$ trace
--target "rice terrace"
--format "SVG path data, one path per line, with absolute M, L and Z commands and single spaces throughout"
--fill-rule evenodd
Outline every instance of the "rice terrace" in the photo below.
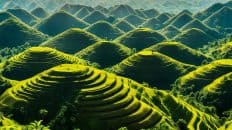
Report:
M 0 0 L 0 130 L 232 130 L 232 0 L 227 0 Z

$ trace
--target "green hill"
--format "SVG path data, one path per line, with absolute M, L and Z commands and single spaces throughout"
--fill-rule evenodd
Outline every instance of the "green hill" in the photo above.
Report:
M 78 4 L 67 4 L 67 3 L 63 5 L 60 9 L 61 10 L 65 10 L 63 11 L 67 12 L 71 14 L 74 14 L 83 8 L 87 8 L 89 11 L 93 11 L 94 9 L 92 7 Z
M 195 69 L 195 66 L 183 63 L 175 60 L 165 55 L 158 52 L 151 51 L 147 50 L 149 51 L 142 51 L 135 54 L 129 57 L 118 64 L 112 67 L 112 71 L 119 75 L 128 77 L 142 83 L 143 82 L 145 82 L 152 86 L 158 87 L 160 89 L 171 89 L 171 84 L 180 76 L 190 71 L 191 70 Z
M 195 19 L 193 20 L 185 25 L 185 26 L 182 27 L 182 30 L 188 30 L 186 29 L 196 28 L 200 29 L 205 32 L 209 35 L 210 35 L 215 38 L 219 39 L 221 36 L 219 32 L 205 24 L 197 19 Z
M 17 17 L 8 12 L 4 11 L 3 11 L 1 12 L 0 13 L 0 22 L 1 22 L 8 19 L 19 19 Z
M 137 9 L 133 10 L 136 12 L 136 15 L 142 18 L 145 18 L 146 20 L 147 16 L 143 13 L 143 10 L 141 9 Z
M 122 35 L 123 33 L 123 31 L 122 31 L 116 27 L 113 26 L 109 23 L 105 21 L 99 21 L 95 23 L 84 29 L 89 32 L 90 32 L 103 39 L 108 40 L 112 40 Z
M 10 47 L 15 47 L 26 43 L 27 42 L 31 44 L 32 45 L 37 45 L 46 40 L 47 38 L 47 36 L 40 32 L 30 27 L 24 23 L 19 20 L 15 19 L 8 19 L 0 23 L 0 46 L 1 48 Z
M 144 92 L 142 93 L 148 93 L 149 96 L 152 100 L 155 106 L 157 106 L 163 110 L 168 116 L 169 115 L 179 128 L 175 129 L 182 130 L 202 130 L 207 129 L 212 130 L 217 129 L 220 125 L 218 117 L 213 115 L 213 113 L 207 113 L 196 108 L 184 101 L 184 99 L 177 97 L 173 96 L 170 92 L 162 90 L 158 90 L 149 88 L 144 88 Z M 169 128 L 165 128 L 163 129 L 167 129 Z
M 204 105 L 212 106 L 216 107 L 217 112 L 220 116 L 223 112 L 230 110 L 231 108 L 232 103 L 231 102 L 230 97 L 232 90 L 230 87 L 230 86 L 232 82 L 232 73 L 230 72 L 228 73 L 223 75 L 217 78 L 209 84 L 205 86 L 204 87 L 200 92 L 199 97 L 200 97 L 200 101 L 203 102 Z
M 172 17 L 167 13 L 162 13 L 155 18 L 160 21 L 162 23 L 164 23 L 170 19 Z
M 121 43 L 125 45 L 130 48 L 134 48 L 139 51 L 140 50 L 141 50 L 155 44 L 166 40 L 166 38 L 164 36 L 157 32 L 148 28 L 139 28 L 134 30 L 133 30 L 121 36 L 114 40 L 117 41 L 115 42 Z
M 186 30 L 179 34 L 175 37 L 173 38 L 174 40 L 182 43 L 185 44 L 190 47 L 195 49 L 196 48 L 202 47 L 208 43 L 214 41 L 215 39 L 215 38 L 209 35 L 205 32 L 201 30 L 196 28 L 194 28 Z
M 79 113 L 77 120 L 74 120 L 73 123 L 78 123 L 81 129 L 117 129 L 124 125 L 129 129 L 138 129 L 154 127 L 158 127 L 160 123 L 163 124 L 169 124 L 174 126 L 159 108 L 153 107 L 149 104 L 145 103 L 142 99 L 147 98 L 143 95 L 139 96 L 139 92 L 137 89 L 143 89 L 143 86 L 129 79 L 121 77 L 99 70 L 90 67 L 72 64 L 65 64 L 50 69 L 19 83 L 15 86 L 9 89 L 0 96 L 0 109 L 2 112 L 14 114 L 12 118 L 19 122 L 26 123 L 36 120 L 41 120 L 41 115 L 34 113 L 38 113 L 42 110 L 48 111 L 47 115 L 44 115 L 48 122 L 56 116 L 64 103 L 68 101 L 73 102 L 76 100 L 73 110 Z M 17 107 L 24 108 L 25 111 L 20 111 Z M 54 127 L 54 129 L 63 129 Z M 60 115 L 61 118 L 66 118 L 68 117 L 63 117 Z M 65 124 L 61 126 L 65 128 Z M 66 121 L 62 122 L 66 124 Z
M 104 20 L 108 19 L 106 18 L 108 17 L 104 14 L 98 11 L 95 11 L 91 13 L 82 19 L 86 22 L 92 24 L 99 21 Z
M 174 19 L 172 21 L 170 24 L 176 26 L 178 28 L 180 28 L 186 24 L 193 20 L 193 17 L 187 13 L 183 13 L 179 15 Z
M 134 9 L 127 5 L 118 5 L 116 6 L 110 10 L 109 15 L 111 15 L 117 18 L 122 18 L 129 15 L 134 14 L 136 14 L 134 10 Z
M 216 3 L 214 4 L 208 8 L 201 12 L 198 12 L 198 13 L 194 15 L 194 17 L 202 21 L 203 20 L 204 20 L 210 16 L 217 11 L 224 7 L 225 6 L 221 3 Z
M 183 44 L 176 42 L 162 42 L 145 49 L 146 50 L 156 51 L 158 52 L 166 55 L 174 59 L 184 63 L 198 66 L 202 65 L 203 62 L 208 61 L 212 61 L 213 59 L 206 55 L 202 54 L 202 53 L 187 46 Z
M 155 17 L 159 15 L 159 11 L 155 9 L 146 9 L 148 10 L 143 10 L 143 12 L 146 16 L 150 18 Z
M 54 49 L 49 48 L 45 47 L 32 47 L 17 55 L 10 58 L 3 66 L 3 71 L 1 72 L 3 76 L 9 79 L 18 80 L 23 80 L 31 77 L 41 72 L 50 68 L 58 65 L 67 63 L 67 64 L 71 63 L 76 64 L 86 64 L 86 62 L 75 57 L 61 52 L 57 51 Z
M 179 78 L 176 83 L 176 87 L 178 91 L 185 95 L 199 91 L 219 77 L 226 74 L 231 72 L 232 70 L 232 60 L 228 59 L 224 59 L 222 60 L 218 60 L 214 61 L 209 64 L 202 66 L 191 72 Z
M 162 23 L 158 20 L 155 18 L 151 18 L 147 20 L 140 26 L 144 27 L 149 28 L 156 30 L 160 29 L 162 27 Z
M 78 11 L 75 15 L 76 17 L 81 19 L 90 14 L 90 11 L 86 8 L 84 7 Z
M 161 30 L 162 34 L 166 36 L 167 38 L 171 39 L 177 35 L 181 33 L 181 31 L 179 29 L 172 25 L 168 25 L 170 26 L 167 26 Z
M 36 23 L 38 20 L 36 17 L 25 10 L 23 9 L 7 9 L 7 12 L 9 12 L 17 17 L 24 22 L 29 25 L 33 25 L 36 24 Z
M 144 18 L 143 20 L 143 18 L 136 15 L 129 15 L 127 16 L 123 19 L 129 22 L 129 23 L 137 27 L 138 26 L 142 24 L 145 20 Z
M 82 29 L 88 26 L 89 25 L 85 22 L 79 19 L 78 19 L 71 15 L 65 12 L 61 11 L 59 12 L 57 12 L 50 16 L 45 19 L 36 25 L 36 28 L 42 32 L 51 36 L 54 36 L 65 31 L 66 30 L 72 28 L 80 28 Z
M 119 43 L 105 41 L 101 41 L 99 42 L 94 44 L 84 49 L 77 53 L 76 52 L 76 56 L 89 61 L 92 62 L 98 63 L 100 66 L 100 68 L 104 68 L 112 66 L 120 62 L 124 59 L 131 55 L 132 51 L 132 50 Z
M 128 22 L 124 20 L 120 20 L 114 24 L 114 26 L 125 32 L 128 32 L 135 29 L 136 27 Z
M 230 28 L 232 28 L 232 23 L 228 21 L 231 21 L 232 19 L 232 8 L 226 7 L 224 7 L 222 8 L 213 14 L 205 20 L 205 23 L 211 27 L 216 28 L 214 27 L 219 27 L 223 29 Z
M 37 17 L 40 18 L 44 18 L 48 17 L 49 13 L 42 8 L 43 7 L 37 7 L 39 8 L 35 8 L 35 9 L 31 11 L 31 15 L 32 14 Z
M 105 14 L 109 14 L 109 9 L 100 5 L 96 5 L 98 6 L 94 7 L 94 9 L 99 11 Z
M 60 34 L 52 38 L 47 41 L 46 41 L 39 46 L 42 46 L 47 47 L 54 48 L 63 52 L 73 54 L 81 50 L 94 43 L 95 43 L 101 39 L 92 34 L 80 29 L 74 28 L 71 29 L 67 30 Z
M 215 50 L 216 55 L 221 58 L 224 59 L 231 59 L 232 57 L 232 42 L 231 42 L 224 44 L 220 47 Z

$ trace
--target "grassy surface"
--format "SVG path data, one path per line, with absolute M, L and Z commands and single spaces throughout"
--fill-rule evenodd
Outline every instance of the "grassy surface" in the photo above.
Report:
M 101 39 L 94 35 L 83 30 L 77 28 L 74 28 L 67 30 L 60 34 L 52 38 L 47 41 L 43 42 L 40 46 L 48 47 L 53 48 L 54 48 L 61 51 L 66 53 L 73 54 L 79 51 L 92 44 L 96 43 L 96 42 L 101 40 Z

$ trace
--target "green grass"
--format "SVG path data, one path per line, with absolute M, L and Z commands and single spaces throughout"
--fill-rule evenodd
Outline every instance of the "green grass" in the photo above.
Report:
M 35 8 L 35 9 L 31 11 L 31 15 L 32 14 L 37 17 L 40 18 L 45 18 L 49 16 L 49 15 L 50 14 L 41 7 L 37 7 L 39 8 Z
M 137 27 L 142 24 L 142 23 L 146 20 L 141 17 L 136 15 L 129 15 L 127 16 L 123 19 L 129 22 L 129 23 Z
M 31 44 L 32 45 L 37 45 L 46 40 L 47 40 L 47 36 L 42 33 L 31 27 L 30 27 L 24 23 L 17 19 L 8 19 L 0 23 L 0 38 L 1 36 L 0 42 L 0 46 L 1 48 L 10 47 L 15 47 L 26 43 L 27 42 Z
M 114 26 L 125 32 L 128 32 L 134 30 L 136 27 L 128 22 L 124 20 L 120 20 L 114 24 Z
M 153 51 L 141 51 L 129 57 L 118 64 L 112 67 L 112 71 L 119 75 L 125 76 L 140 82 L 140 83 L 145 82 L 149 84 L 150 86 L 154 86 L 159 88 L 162 89 L 171 89 L 171 84 L 180 76 L 190 71 L 191 70 L 195 69 L 195 66 L 187 64 L 185 64 L 169 57 L 163 54 Z
M 176 83 L 176 87 L 178 91 L 184 95 L 187 95 L 191 93 L 196 93 L 196 92 L 201 90 L 202 89 L 207 85 L 211 83 L 219 77 L 232 71 L 232 61 L 229 59 L 224 59 L 222 60 L 217 60 L 210 63 L 206 65 L 202 66 L 191 72 L 179 78 Z
M 147 20 L 140 26 L 144 27 L 149 28 L 156 30 L 160 29 L 161 28 L 163 23 L 161 23 L 158 19 L 154 18 L 151 18 Z
M 227 28 L 231 28 L 232 26 L 231 22 L 228 22 L 232 20 L 232 9 L 228 7 L 224 7 L 222 8 L 213 14 L 205 20 L 205 23 L 209 25 L 211 27 L 215 27 L 213 28 L 218 27 L 223 29 Z
M 90 14 L 90 11 L 86 8 L 85 7 L 81 9 L 77 12 L 76 13 L 75 15 L 76 17 L 81 19 Z
M 66 53 L 73 54 L 85 48 L 90 45 L 95 43 L 101 40 L 101 39 L 94 35 L 90 33 L 80 29 L 76 28 L 71 28 L 73 29 L 69 29 L 58 35 L 52 38 L 47 41 L 43 42 L 40 46 L 48 47 L 53 48 L 54 48 L 61 51 Z
M 113 40 L 118 37 L 122 35 L 124 32 L 119 29 L 119 28 L 112 26 L 109 22 L 103 21 L 99 21 L 95 23 L 84 29 L 87 31 L 94 34 L 99 37 L 105 40 Z
M 108 19 L 107 18 L 107 16 L 99 11 L 94 11 L 92 12 L 88 15 L 83 18 L 84 21 L 90 24 L 92 24 L 99 21 L 104 20 Z
M 126 125 L 130 129 L 137 129 L 154 127 L 159 123 L 164 121 L 164 119 L 168 119 L 159 108 L 151 108 L 151 106 L 136 97 L 137 90 L 135 89 L 143 86 L 129 79 L 121 77 L 99 70 L 86 66 L 71 64 L 64 64 L 45 71 L 33 77 L 23 81 L 12 87 L 6 91 L 0 97 L 0 107 L 1 111 L 14 113 L 13 119 L 25 123 L 40 119 L 39 115 L 35 114 L 41 109 L 45 109 L 49 112 L 45 119 L 48 121 L 54 117 L 57 113 L 61 104 L 73 98 L 79 102 L 74 103 L 78 109 L 80 114 L 77 122 L 80 122 L 80 128 L 84 128 L 88 127 L 97 128 L 94 126 L 89 124 L 99 121 L 99 123 L 105 123 L 103 129 L 111 128 L 116 129 Z M 26 114 L 15 108 L 16 106 L 24 108 Z M 91 77 L 97 74 L 100 75 L 95 78 Z M 119 87 L 122 89 L 115 89 L 115 87 Z M 64 86 L 64 84 L 69 84 L 68 86 Z M 59 96 L 61 92 L 63 96 Z M 77 97 L 73 94 L 78 95 Z
M 166 27 L 161 30 L 162 34 L 164 34 L 167 38 L 171 39 L 175 37 L 176 36 L 182 32 L 179 30 L 179 29 L 172 25 L 170 25 Z
M 88 26 L 88 23 L 85 22 L 80 19 L 76 18 L 73 16 L 63 11 L 59 11 L 61 12 L 57 12 L 43 20 L 39 23 L 36 26 L 36 28 L 42 32 L 51 36 L 54 36 L 67 30 L 71 28 L 78 28 L 82 29 Z
M 25 10 L 23 9 L 8 9 L 7 12 L 9 12 L 14 15 L 27 24 L 31 26 L 35 24 L 36 24 L 36 23 L 38 20 L 36 17 Z
M 131 55 L 132 51 L 132 50 L 123 45 L 119 43 L 104 41 L 100 41 L 84 49 L 77 53 L 76 52 L 76 56 L 89 61 L 92 62 L 94 62 L 100 65 L 100 68 L 104 68 L 109 67 L 118 63 L 124 59 Z M 115 58 L 112 58 L 113 57 Z
M 198 66 L 201 66 L 204 62 L 208 62 L 213 61 L 213 57 L 212 59 L 210 56 L 202 54 L 201 52 L 193 49 L 183 44 L 176 42 L 162 42 L 145 49 L 146 50 L 150 50 L 159 52 L 168 56 L 172 58 L 181 62 Z
M 133 30 L 121 36 L 114 40 L 117 42 L 121 43 L 130 48 L 134 48 L 139 51 L 140 50 L 141 50 L 155 44 L 166 40 L 166 37 L 156 31 L 153 30 L 148 28 L 140 28 Z
M 6 62 L 3 66 L 3 68 L 2 75 L 7 78 L 17 80 L 23 80 L 29 78 L 34 75 L 52 67 L 58 65 L 66 63 L 81 64 L 87 64 L 86 62 L 73 56 L 66 54 L 63 53 L 50 48 L 44 47 L 32 47 L 17 55 L 12 57 L 8 60 Z M 34 67 L 33 69 L 31 68 Z
M 184 31 L 173 38 L 174 41 L 177 41 L 182 43 L 192 48 L 196 49 L 202 47 L 210 42 L 215 41 L 216 39 L 205 32 L 201 30 L 196 28 L 191 28 L 193 29 L 189 29 Z

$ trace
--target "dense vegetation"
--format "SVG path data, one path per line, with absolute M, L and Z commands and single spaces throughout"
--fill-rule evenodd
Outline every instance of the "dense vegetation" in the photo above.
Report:
M 80 129 L 87 130 L 137 130 L 141 129 L 158 130 L 232 130 L 232 104 L 231 100 L 232 68 L 232 1 L 224 0 L 220 1 L 212 0 L 197 1 L 169 0 L 120 0 L 116 1 L 104 0 L 93 1 L 84 0 L 0 0 L 0 7 L 0 129 L 21 130 L 76 130 Z

